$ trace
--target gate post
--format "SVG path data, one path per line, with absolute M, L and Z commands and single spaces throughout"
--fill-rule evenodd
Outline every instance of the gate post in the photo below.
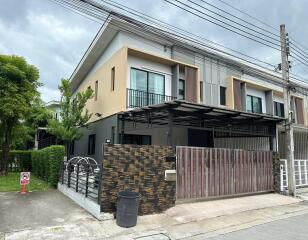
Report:
M 273 173 L 274 189 L 275 192 L 280 193 L 281 191 L 281 176 L 280 161 L 279 154 L 277 152 L 273 152 L 273 160 L 272 158 L 273 164 Z

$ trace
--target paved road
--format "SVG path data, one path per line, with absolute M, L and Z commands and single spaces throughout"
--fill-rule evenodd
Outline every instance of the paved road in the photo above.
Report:
M 214 240 L 237 240 L 241 239 L 246 240 L 263 240 L 267 239 L 274 240 L 308 240 L 308 214 L 298 216 L 276 221 L 246 229 L 212 238 L 209 239 Z

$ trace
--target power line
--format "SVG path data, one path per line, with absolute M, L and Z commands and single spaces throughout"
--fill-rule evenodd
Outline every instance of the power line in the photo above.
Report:
M 241 67 L 244 69 L 248 72 L 250 72 L 260 74 L 259 72 L 254 69 L 249 68 L 245 67 L 246 68 Z M 244 59 L 240 59 L 257 66 L 258 66 L 262 68 L 265 68 L 255 63 L 248 61 Z M 278 79 L 282 79 L 276 75 L 272 75 L 274 77 Z M 145 24 L 140 24 L 144 27 L 145 25 L 151 27 L 152 29 L 152 26 Z M 106 12 L 106 9 L 101 9 L 105 15 Z M 308 83 L 300 79 L 296 79 L 300 81 L 301 81 L 306 84 Z M 81 6 L 79 1 L 76 0 L 78 5 Z M 126 22 L 127 20 L 126 18 L 122 16 L 122 20 L 123 18 Z M 121 15 L 116 14 L 117 18 L 118 17 L 121 17 Z M 114 14 L 116 13 L 114 13 L 110 11 L 109 14 Z M 218 49 L 214 49 L 215 51 L 219 51 L 222 52 Z M 165 36 L 169 38 L 171 37 L 167 35 L 166 35 Z M 55 0 L 58 1 L 62 2 L 64 1 L 59 0 Z M 271 71 L 273 71 L 269 69 L 267 69 L 265 70 Z M 91 5 L 91 4 L 87 2 L 86 4 L 89 5 L 87 4 Z M 269 75 L 271 75 L 272 74 L 266 73 Z M 68 4 L 67 1 L 66 4 Z M 168 32 L 169 34 L 171 33 L 169 32 Z M 277 82 L 274 83 L 277 84 Z M 199 49 L 202 50 L 204 49 Z M 233 56 L 236 57 L 238 56 Z M 276 71 L 275 73 L 277 74 Z M 97 7 L 96 5 L 95 7 Z M 93 10 L 92 8 L 91 10 Z M 161 31 L 160 29 L 159 31 Z M 208 47 L 207 45 L 206 47 Z M 71 2 L 70 3 L 71 5 Z M 203 58 L 202 59 L 203 61 Z
M 184 3 L 180 2 L 180 3 L 189 8 L 186 8 L 176 4 L 175 3 L 168 0 L 162 0 L 164 1 L 194 15 L 205 20 L 223 28 L 237 34 L 242 36 L 259 43 L 266 46 L 274 49 L 278 51 L 282 51 L 278 48 L 279 46 L 277 44 L 265 39 L 260 37 L 260 36 L 250 33 L 244 30 L 227 23 L 221 20 L 217 20 L 220 22 L 228 26 L 228 27 L 209 19 L 203 16 L 201 16 L 190 10 L 190 9 L 194 9 L 195 11 L 207 16 L 216 20 L 217 19 L 203 12 Z M 234 29 L 239 30 L 240 32 L 234 30 Z M 174 0 L 174 1 L 179 2 L 178 0 Z M 233 29 L 229 28 L 230 27 L 235 28 Z M 259 39 L 262 39 L 262 41 L 258 40 Z M 259 38 L 257 39 L 254 38 Z M 271 44 L 273 45 L 268 45 Z
M 230 4 L 222 0 L 216 0 L 218 1 L 237 11 L 241 13 L 258 22 L 278 32 L 280 31 L 274 27 L 263 21 L 258 18 L 255 17 L 251 15 L 246 12 L 242 11 L 242 10 L 237 8 Z
M 270 31 L 260 27 L 255 24 L 252 23 L 241 18 L 236 16 L 237 15 L 231 14 L 231 13 L 224 10 L 204 0 L 198 0 L 214 8 L 231 16 L 252 26 L 268 33 L 279 38 L 280 37 L 279 34 L 276 34 Z M 275 30 L 277 30 L 276 28 Z
M 266 42 L 268 43 L 266 43 L 262 42 L 256 39 L 246 35 L 233 30 L 229 28 L 210 20 L 197 14 L 186 8 L 176 4 L 168 0 L 163 0 L 183 10 L 201 18 L 212 23 L 224 28 L 235 33 L 245 37 L 249 39 L 264 45 L 268 47 L 272 48 L 280 52 L 282 50 L 278 48 L 272 46 L 268 44 L 271 44 L 277 46 L 279 46 L 278 45 L 272 42 L 258 36 L 254 34 L 252 34 L 239 28 L 233 26 L 229 24 L 224 22 L 224 24 L 225 24 L 241 31 L 254 37 L 259 38 Z M 306 66 L 307 68 L 308 66 L 308 58 L 305 58 L 296 53 L 293 53 L 293 54 L 298 57 L 293 57 L 296 59 Z M 190 8 L 207 16 L 211 16 L 201 11 L 186 4 L 181 2 L 178 0 L 173 0 L 185 6 Z M 191 2 L 191 0 L 186 0 L 189 1 Z M 219 20 L 222 22 L 224 21 Z M 214 18 L 214 19 L 218 20 L 215 18 Z
M 235 24 L 241 27 L 245 27 L 243 28 L 248 29 L 251 31 L 256 33 L 273 40 L 278 42 L 279 44 L 280 42 L 280 40 L 271 36 L 265 34 L 255 30 L 252 28 L 246 25 L 239 23 L 238 22 L 231 19 L 225 16 L 207 8 L 191 0 L 185 0 L 209 12 L 218 16 Z M 176 0 L 174 1 L 179 2 L 183 4 L 185 4 L 180 1 Z M 213 5 L 211 5 L 218 9 L 222 11 L 222 10 L 218 8 Z M 204 3 L 208 3 L 203 0 L 199 0 L 202 1 Z M 236 17 L 242 21 L 245 21 L 240 18 Z M 214 18 L 215 20 L 217 19 L 215 18 Z

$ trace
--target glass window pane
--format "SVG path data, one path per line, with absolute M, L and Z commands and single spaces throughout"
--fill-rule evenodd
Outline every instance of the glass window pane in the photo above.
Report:
M 179 100 L 184 100 L 185 98 L 185 81 L 183 80 L 179 80 L 179 91 L 178 96 Z
M 149 94 L 148 92 L 149 98 L 149 105 L 158 104 L 162 102 L 164 102 L 165 98 L 164 93 L 165 95 L 165 89 L 164 84 L 165 86 L 164 76 L 159 74 L 151 73 L 149 73 L 148 88 Z
M 262 103 L 261 98 L 257 97 L 253 97 L 253 112 L 256 113 L 262 113 Z
M 143 91 L 147 91 L 147 72 L 135 69 L 131 69 L 131 75 L 130 88 L 136 90 Z
M 252 97 L 250 96 L 246 96 L 246 111 L 251 112 L 253 111 L 252 106 Z
M 220 89 L 220 105 L 226 105 L 226 88 L 221 86 Z
M 162 75 L 153 73 L 149 73 L 149 93 L 152 93 L 164 95 L 164 83 L 165 85 L 164 76 Z

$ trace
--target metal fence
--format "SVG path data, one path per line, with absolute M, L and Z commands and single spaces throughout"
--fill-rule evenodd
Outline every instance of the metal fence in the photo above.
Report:
M 308 160 L 303 160 L 298 159 L 294 160 L 294 166 L 295 182 L 296 188 L 308 188 Z M 285 159 L 281 159 L 281 168 L 280 166 L 281 172 L 281 191 L 283 191 L 287 189 L 288 185 L 287 163 L 287 160 Z
M 60 182 L 61 184 L 65 184 L 68 188 L 72 188 L 77 192 L 94 201 L 99 202 L 100 191 L 101 175 L 101 171 L 100 167 L 94 159 L 87 157 L 75 157 L 67 161 L 63 161 L 61 169 Z
M 130 108 L 142 107 L 146 106 L 151 105 L 162 103 L 168 101 L 174 100 L 176 99 L 175 97 L 159 94 L 143 91 L 132 89 L 127 89 L 127 107 Z

